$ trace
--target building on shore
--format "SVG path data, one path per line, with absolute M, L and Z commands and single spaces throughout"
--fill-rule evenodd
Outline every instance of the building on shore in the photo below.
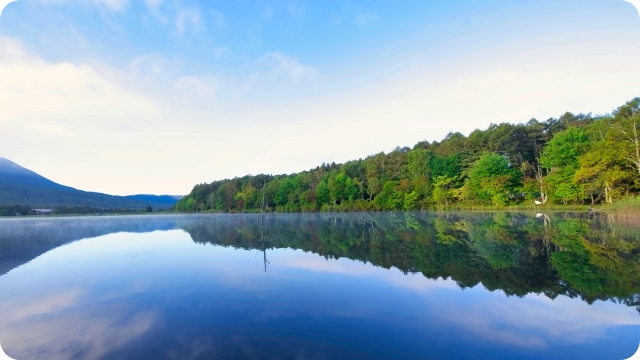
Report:
M 33 210 L 36 214 L 37 215 L 50 215 L 52 213 L 52 209 L 33 209 Z

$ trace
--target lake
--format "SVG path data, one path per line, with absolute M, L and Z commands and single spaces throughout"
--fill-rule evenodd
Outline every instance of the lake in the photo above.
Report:
M 235 214 L 0 219 L 0 345 L 14 359 L 555 359 L 626 359 L 634 354 L 640 341 L 640 229 L 605 215 L 566 213 L 530 214 L 495 212 L 408 213 L 274 214 L 268 216 Z

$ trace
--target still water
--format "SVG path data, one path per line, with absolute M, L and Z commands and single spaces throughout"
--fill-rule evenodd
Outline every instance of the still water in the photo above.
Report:
M 217 215 L 10 219 L 0 220 L 0 342 L 6 354 L 15 359 L 575 359 L 627 359 L 637 350 L 640 339 L 640 228 L 602 215 L 557 213 L 543 214 L 487 213 L 282 214 L 265 217 L 263 226 L 260 215 L 221 214 Z

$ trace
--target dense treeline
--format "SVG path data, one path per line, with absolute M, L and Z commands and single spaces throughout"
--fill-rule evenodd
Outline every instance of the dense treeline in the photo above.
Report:
M 469 212 L 465 213 L 406 212 L 386 214 L 303 214 L 270 215 L 261 227 L 261 217 L 252 215 L 226 216 L 205 216 L 180 226 L 198 243 L 208 243 L 239 248 L 265 250 L 265 264 L 269 256 L 269 248 L 291 248 L 316 253 L 327 258 L 348 258 L 386 268 L 394 267 L 406 273 L 420 273 L 431 279 L 454 279 L 461 288 L 473 287 L 480 284 L 490 290 L 502 290 L 508 295 L 524 296 L 530 293 L 544 294 L 553 299 L 560 295 L 578 297 L 590 303 L 599 300 L 614 300 L 640 309 L 640 237 L 636 229 L 624 232 L 624 228 L 612 223 L 606 214 L 587 213 L 542 215 L 538 218 L 512 213 Z
M 35 212 L 32 211 L 32 207 L 31 207 L 27 205 L 1 205 L 0 203 L 0 216 L 14 216 L 19 214 L 20 215 L 35 215 Z
M 410 210 L 431 208 L 484 205 L 497 206 L 537 201 L 542 204 L 587 204 L 608 203 L 640 192 L 640 98 L 636 98 L 606 115 L 600 116 L 566 113 L 560 117 L 541 121 L 533 119 L 524 124 L 492 124 L 485 130 L 477 130 L 466 136 L 460 133 L 451 133 L 441 142 L 421 142 L 412 147 L 397 148 L 388 154 L 382 153 L 342 164 L 323 164 L 311 170 L 289 175 L 260 175 L 216 181 L 195 186 L 191 193 L 176 204 L 176 210 L 186 212 L 215 210 L 232 212 L 277 211 L 346 211 L 369 210 Z
M 52 209 L 54 214 L 62 214 L 66 215 L 77 214 L 128 214 L 135 213 L 152 212 L 153 210 L 152 206 L 147 206 L 147 209 L 108 209 L 85 206 L 57 206 Z M 162 208 L 157 211 L 164 211 Z
M 153 208 L 149 206 L 145 209 L 132 209 L 128 208 L 124 209 L 111 208 L 109 209 L 86 206 L 57 206 L 52 208 L 52 213 L 59 215 L 69 215 L 92 214 L 127 214 L 149 212 L 154 212 Z M 35 211 L 33 211 L 33 207 L 28 205 L 0 205 L 0 217 L 9 216 L 15 216 L 36 215 Z M 165 211 L 162 207 L 156 211 L 162 212 Z

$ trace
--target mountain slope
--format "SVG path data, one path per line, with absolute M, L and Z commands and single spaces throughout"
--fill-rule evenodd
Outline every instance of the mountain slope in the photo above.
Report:
M 59 184 L 48 179 L 7 159 L 0 157 L 0 203 L 5 205 L 24 204 L 36 207 L 75 206 L 85 206 L 101 208 L 111 208 L 134 209 L 144 208 L 149 205 L 156 208 L 160 207 L 167 208 L 173 206 L 179 197 L 167 195 L 160 196 L 146 195 L 116 196 L 93 192 L 87 192 Z

